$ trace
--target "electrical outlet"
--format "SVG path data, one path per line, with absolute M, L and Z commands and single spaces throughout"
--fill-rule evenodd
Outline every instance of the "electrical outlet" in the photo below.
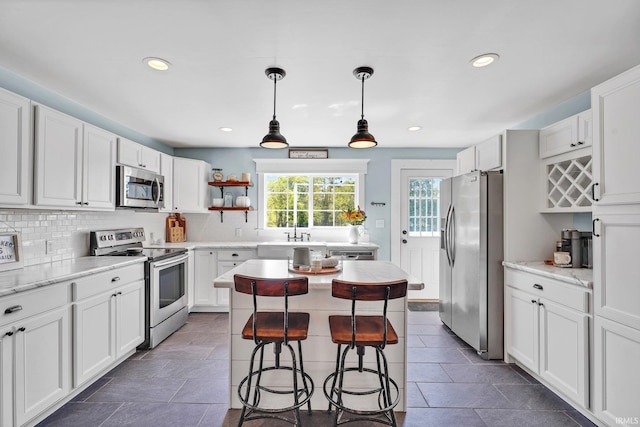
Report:
M 384 219 L 378 219 L 375 224 L 376 226 L 376 228 L 383 228 L 385 227 L 385 223 Z
M 240 228 L 236 228 L 235 231 L 235 236 L 238 237 L 242 237 L 242 229 Z
M 54 247 L 54 242 L 51 240 L 47 240 L 46 243 L 46 254 L 50 254 L 53 253 Z

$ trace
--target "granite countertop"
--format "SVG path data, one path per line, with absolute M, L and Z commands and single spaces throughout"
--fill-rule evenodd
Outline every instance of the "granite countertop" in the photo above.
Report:
M 328 248 L 341 250 L 348 249 L 379 249 L 379 245 L 372 243 L 364 243 L 360 242 L 356 244 L 352 244 L 344 242 L 321 242 L 315 241 L 305 242 L 267 241 L 228 241 L 224 242 L 216 241 L 185 241 L 187 242 L 169 243 L 164 243 L 144 244 L 144 248 L 174 248 L 197 249 L 256 249 L 258 245 L 265 244 L 292 245 L 297 245 L 301 246 L 307 243 L 312 244 L 325 244 Z
M 591 289 L 593 286 L 593 269 L 577 268 L 564 268 L 548 265 L 541 261 L 531 262 L 514 262 L 504 261 L 503 266 L 514 269 L 543 276 L 565 282 L 567 283 L 584 287 Z
M 338 272 L 331 274 L 307 274 L 289 271 L 289 264 L 287 260 L 253 259 L 245 262 L 214 279 L 213 284 L 214 288 L 234 288 L 234 274 L 242 274 L 255 277 L 265 277 L 278 278 L 308 276 L 310 289 L 331 289 L 332 279 L 339 279 L 354 282 L 382 282 L 406 279 L 408 283 L 408 290 L 420 290 L 424 288 L 424 284 L 416 278 L 408 275 L 405 271 L 388 261 L 343 261 Z
M 146 262 L 147 257 L 88 256 L 70 260 L 30 266 L 0 273 L 0 297 L 11 295 L 21 292 L 93 274 L 102 272 L 133 264 Z

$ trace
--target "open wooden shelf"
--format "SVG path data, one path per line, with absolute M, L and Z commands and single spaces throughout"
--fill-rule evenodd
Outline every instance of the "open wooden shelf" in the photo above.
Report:
M 252 210 L 254 210 L 250 207 L 209 207 L 208 210 L 211 211 L 218 211 L 220 212 L 221 222 L 223 222 L 223 215 L 224 211 L 237 211 L 244 212 L 245 214 L 245 222 L 248 222 L 248 212 Z
M 207 183 L 211 186 L 226 187 L 252 187 L 253 185 L 251 182 L 247 181 L 210 181 Z

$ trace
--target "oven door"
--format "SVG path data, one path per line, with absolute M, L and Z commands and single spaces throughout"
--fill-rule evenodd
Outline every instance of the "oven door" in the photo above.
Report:
M 186 294 L 187 284 L 187 265 L 188 255 L 179 255 L 181 256 L 171 258 L 156 262 L 150 262 L 149 281 L 149 326 L 153 328 L 174 314 L 187 305 L 187 298 Z

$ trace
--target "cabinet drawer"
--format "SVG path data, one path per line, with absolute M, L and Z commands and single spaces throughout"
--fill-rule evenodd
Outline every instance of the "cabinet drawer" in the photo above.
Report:
M 76 301 L 106 292 L 112 289 L 137 280 L 144 280 L 144 263 L 133 265 L 115 269 L 100 273 L 95 274 L 77 279 L 72 282 L 72 289 L 73 301 Z
M 69 288 L 68 283 L 54 285 L 48 286 L 6 297 L 0 298 L 0 326 L 20 320 L 33 315 L 42 313 L 51 309 L 63 306 L 69 302 Z M 11 311 L 8 313 L 4 312 L 7 310 Z
M 257 257 L 255 250 L 249 249 L 244 249 L 240 250 L 218 250 L 218 261 L 243 261 Z
M 571 308 L 588 313 L 589 311 L 589 294 L 588 290 L 575 285 L 566 284 L 560 281 L 545 277 L 529 273 L 506 268 L 505 271 L 505 285 L 530 293 L 538 297 L 547 299 Z

